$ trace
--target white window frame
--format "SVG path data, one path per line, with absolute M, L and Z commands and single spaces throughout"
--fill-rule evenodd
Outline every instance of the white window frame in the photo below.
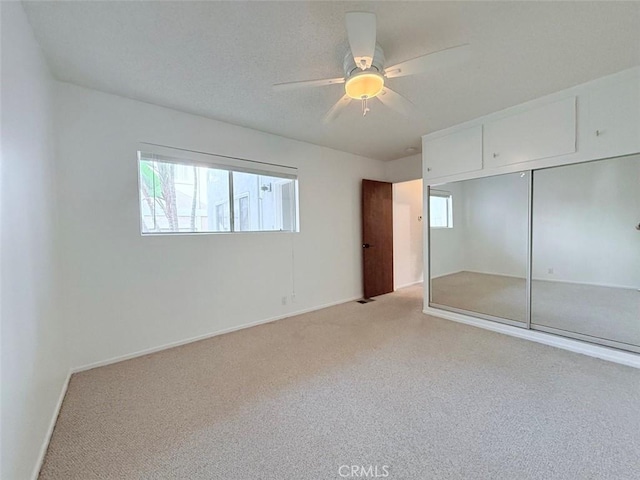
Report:
M 274 183 L 275 196 L 276 210 L 278 212 L 277 223 L 280 229 L 282 229 L 284 221 L 283 198 L 283 187 L 286 185 L 290 185 L 286 181 L 282 180 Z M 295 208 L 289 213 L 291 216 L 291 220 L 294 224 L 297 224 L 297 218 Z M 295 185 L 293 185 L 294 190 L 292 193 L 292 206 L 297 205 L 297 198 L 295 189 Z
M 138 206 L 140 221 L 140 231 L 142 236 L 175 235 L 183 235 L 257 233 L 299 233 L 299 205 L 297 168 L 293 167 L 237 158 L 182 149 L 178 149 L 149 143 L 141 143 L 138 148 L 136 165 L 138 177 L 138 191 L 139 199 Z M 230 231 L 183 232 L 144 232 L 143 225 L 140 166 L 140 162 L 150 160 L 176 164 L 182 166 L 195 166 L 229 171 L 229 187 L 228 192 Z M 284 181 L 293 181 L 295 215 L 292 216 L 294 223 L 292 230 L 262 230 L 236 231 L 234 223 L 236 197 L 233 190 L 233 172 L 239 172 L 280 178 Z M 225 203 L 217 201 L 216 206 Z
M 429 202 L 429 228 L 436 229 L 448 229 L 453 228 L 453 196 L 451 192 L 442 190 L 433 189 L 429 189 L 429 197 L 447 198 L 447 224 L 443 226 L 442 225 L 436 226 L 431 225 L 431 199 Z

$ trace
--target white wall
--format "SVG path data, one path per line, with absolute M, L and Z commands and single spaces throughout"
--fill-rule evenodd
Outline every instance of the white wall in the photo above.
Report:
M 640 221 L 640 155 L 594 162 L 539 171 L 534 176 L 534 246 L 533 278 L 635 288 L 640 288 L 640 232 L 634 228 Z
M 422 153 L 410 156 L 391 161 L 385 162 L 385 174 L 387 181 L 394 183 L 402 182 L 419 179 L 422 179 Z
M 1 80 L 2 120 L 1 227 L 1 284 L 2 438 L 2 461 L 0 477 L 7 480 L 22 480 L 30 478 L 36 464 L 69 368 L 62 325 L 56 313 L 55 293 L 55 226 L 56 218 L 53 127 L 52 118 L 53 82 L 20 3 L 1 2 L 2 75 Z
M 526 278 L 528 222 L 528 176 L 521 177 L 519 173 L 514 173 L 461 182 L 461 192 L 458 200 L 462 205 L 462 216 L 460 220 L 464 229 L 463 239 L 464 259 L 463 270 Z
M 393 184 L 393 244 L 394 276 L 394 288 L 399 288 L 423 281 L 423 230 L 424 222 L 420 219 L 423 215 L 423 183 L 421 179 L 412 181 Z
M 59 127 L 60 211 L 63 287 L 63 315 L 68 319 L 74 365 L 78 366 L 302 310 L 359 297 L 362 293 L 361 253 L 360 183 L 362 178 L 384 179 L 384 163 L 66 84 L 57 85 L 57 120 Z M 140 237 L 136 153 L 140 141 L 299 167 L 301 233 L 263 233 Z M 296 302 L 282 306 L 280 298 L 293 294 L 292 276 L 295 283 Z
M 431 258 L 430 273 L 432 278 L 455 273 L 465 269 L 464 263 L 465 245 L 465 228 L 463 218 L 463 204 L 462 191 L 460 183 L 454 183 L 433 188 L 449 192 L 452 194 L 453 212 L 453 228 L 437 228 L 431 229 L 430 235 L 431 251 Z M 426 241 L 425 243 L 425 252 L 427 252 Z M 426 188 L 425 190 L 425 205 L 426 203 Z

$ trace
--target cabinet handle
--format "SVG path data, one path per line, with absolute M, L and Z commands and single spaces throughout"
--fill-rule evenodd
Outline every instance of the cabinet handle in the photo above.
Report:
M 431 168 L 429 166 L 427 169 L 427 172 L 431 172 Z
M 596 136 L 601 136 L 604 132 L 600 130 L 596 130 L 595 132 Z
M 499 155 L 499 153 L 493 153 L 493 158 L 497 158 Z

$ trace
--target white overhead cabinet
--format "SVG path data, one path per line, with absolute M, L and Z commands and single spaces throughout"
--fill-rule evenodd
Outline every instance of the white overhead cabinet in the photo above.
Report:
M 597 158 L 603 158 L 630 154 L 640 151 L 640 74 L 628 76 L 620 81 L 591 89 L 589 93 L 589 127 L 586 133 L 585 143 Z
M 640 153 L 640 66 L 491 114 L 423 137 L 424 178 L 430 185 L 482 176 L 505 174 L 521 170 L 536 169 L 632 154 Z
M 473 127 L 428 140 L 423 137 L 424 178 L 436 178 L 444 176 L 481 170 L 483 166 L 482 159 L 482 125 Z
M 484 168 L 492 168 L 574 153 L 576 149 L 576 96 L 568 98 L 484 123 Z

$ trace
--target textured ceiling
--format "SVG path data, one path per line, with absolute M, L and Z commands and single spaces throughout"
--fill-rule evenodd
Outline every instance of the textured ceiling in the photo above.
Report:
M 24 7 L 56 79 L 328 147 L 385 160 L 408 156 L 408 147 L 420 148 L 420 136 L 530 99 L 640 64 L 640 3 L 596 2 L 263 2 L 26 2 Z M 387 85 L 417 104 L 417 114 L 407 119 L 375 101 L 369 116 L 362 118 L 356 101 L 331 125 L 324 125 L 321 118 L 344 93 L 342 85 L 275 93 L 271 88 L 272 83 L 342 76 L 342 61 L 346 46 L 345 11 L 375 11 L 378 19 L 378 42 L 384 49 L 388 65 L 455 45 L 469 43 L 473 48 L 470 62 L 426 75 L 391 79 Z

